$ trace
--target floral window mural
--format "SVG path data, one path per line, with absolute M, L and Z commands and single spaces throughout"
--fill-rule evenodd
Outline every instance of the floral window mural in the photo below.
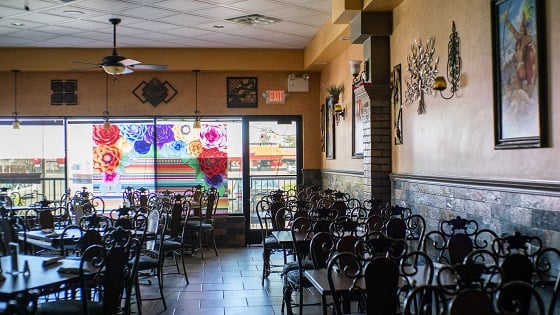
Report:
M 105 128 L 101 125 L 92 125 L 93 146 L 94 187 L 105 195 L 112 193 L 120 194 L 127 186 L 148 188 L 152 191 L 159 191 L 168 190 L 182 193 L 186 188 L 197 185 L 217 188 L 222 197 L 227 187 L 228 146 L 227 125 L 222 123 L 204 124 L 200 130 L 192 130 L 192 124 L 181 122 L 162 122 L 157 124 L 144 123 L 112 124 L 110 128 Z

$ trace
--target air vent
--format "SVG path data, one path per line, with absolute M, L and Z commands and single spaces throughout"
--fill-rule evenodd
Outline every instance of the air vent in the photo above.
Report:
M 229 21 L 240 24 L 252 26 L 266 25 L 271 24 L 282 21 L 281 19 L 276 18 L 262 15 L 258 14 L 251 14 L 249 15 L 242 16 L 225 19 Z

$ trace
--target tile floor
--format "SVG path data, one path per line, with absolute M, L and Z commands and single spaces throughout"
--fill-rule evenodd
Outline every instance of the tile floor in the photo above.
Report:
M 262 247 L 254 246 L 239 248 L 218 248 L 219 256 L 216 257 L 212 251 L 206 251 L 202 260 L 200 254 L 185 257 L 190 285 L 186 284 L 183 274 L 177 274 L 175 266 L 169 266 L 164 269 L 171 274 L 164 275 L 164 289 L 167 305 L 165 312 L 161 300 L 143 301 L 142 306 L 142 314 L 174 314 L 235 315 L 239 314 L 248 315 L 254 315 L 281 314 L 282 288 L 283 284 L 280 273 L 272 273 L 262 286 L 261 284 L 262 264 Z M 141 285 L 142 297 L 149 297 L 158 296 L 157 281 L 151 285 Z M 302 314 L 309 315 L 322 314 L 321 306 L 304 306 Z M 312 290 L 306 292 L 306 301 L 320 301 L 320 297 Z M 282 264 L 282 254 L 273 254 L 273 263 Z M 297 314 L 297 307 L 293 307 L 294 314 Z M 167 258 L 168 262 L 172 262 L 173 258 Z

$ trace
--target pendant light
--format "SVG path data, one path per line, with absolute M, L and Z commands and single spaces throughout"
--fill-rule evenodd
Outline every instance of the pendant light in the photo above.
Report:
M 12 128 L 15 129 L 20 129 L 21 124 L 18 117 L 17 102 L 17 75 L 19 71 L 20 70 L 12 70 L 14 74 L 14 113 L 13 111 L 14 120 L 12 123 Z
M 108 80 L 109 74 L 106 74 L 106 97 L 105 111 L 103 112 L 104 120 L 103 126 L 106 130 L 107 129 L 111 128 L 111 124 L 109 120 L 109 116 L 108 101 Z
M 198 95 L 198 72 L 201 70 L 193 70 L 193 71 L 195 74 L 195 114 L 193 126 L 193 129 L 200 129 L 201 127 L 200 112 L 198 109 L 198 105 L 197 101 Z

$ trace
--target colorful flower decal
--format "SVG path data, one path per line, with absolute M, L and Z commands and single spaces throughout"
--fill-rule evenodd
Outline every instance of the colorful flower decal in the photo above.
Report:
M 172 125 L 157 125 L 155 131 L 153 126 L 148 126 L 144 139 L 145 142 L 153 144 L 154 142 L 154 138 L 158 149 L 160 149 L 167 143 L 174 141 L 174 134 L 172 129 Z
M 142 140 L 147 130 L 147 126 L 144 124 L 128 124 L 124 125 L 120 125 L 119 127 L 121 136 L 132 143 L 138 140 Z
M 183 123 L 158 125 L 144 124 L 125 124 L 121 125 L 113 124 L 107 130 L 101 125 L 93 126 L 94 154 L 94 169 L 103 174 L 103 181 L 100 185 L 100 190 L 107 189 L 116 192 L 120 186 L 119 182 L 126 173 L 126 168 L 139 158 L 154 158 L 156 154 L 161 157 L 173 156 L 181 158 L 183 162 L 190 166 L 195 172 L 195 178 L 202 186 L 218 188 L 219 193 L 224 193 L 227 182 L 227 135 L 225 125 L 219 124 L 204 124 L 200 130 L 193 130 L 191 126 Z
M 100 145 L 110 145 L 115 144 L 120 137 L 119 127 L 115 125 L 111 125 L 109 129 L 101 125 L 93 125 L 93 139 L 95 144 Z
M 197 158 L 203 150 L 204 148 L 201 143 L 199 139 L 192 141 L 187 145 L 187 151 L 191 157 Z
M 174 135 L 175 139 L 184 141 L 185 143 L 189 143 L 189 142 L 197 139 L 198 137 L 197 133 L 193 131 L 193 130 L 190 125 L 186 124 L 175 124 L 172 128 Z
M 113 173 L 120 163 L 121 155 L 121 151 L 116 146 L 112 146 L 103 144 L 99 144 L 94 150 L 93 154 L 93 158 L 94 162 L 93 167 L 103 173 Z
M 128 153 L 133 149 L 133 144 L 124 138 L 122 137 L 118 139 L 118 140 L 116 143 L 117 148 L 123 153 L 127 154 Z
M 200 131 L 200 140 L 202 144 L 205 148 L 218 148 L 223 150 L 227 148 L 227 138 L 226 131 L 223 125 L 213 125 L 205 124 Z
M 200 169 L 206 176 L 206 177 L 211 178 L 217 175 L 225 174 L 227 170 L 227 154 L 221 151 L 216 148 L 212 148 L 208 149 L 204 149 L 197 158 L 199 163 Z
M 179 156 L 183 154 L 186 150 L 187 145 L 184 141 L 180 140 L 178 140 L 171 142 L 169 145 L 169 150 L 172 155 L 177 155 Z

